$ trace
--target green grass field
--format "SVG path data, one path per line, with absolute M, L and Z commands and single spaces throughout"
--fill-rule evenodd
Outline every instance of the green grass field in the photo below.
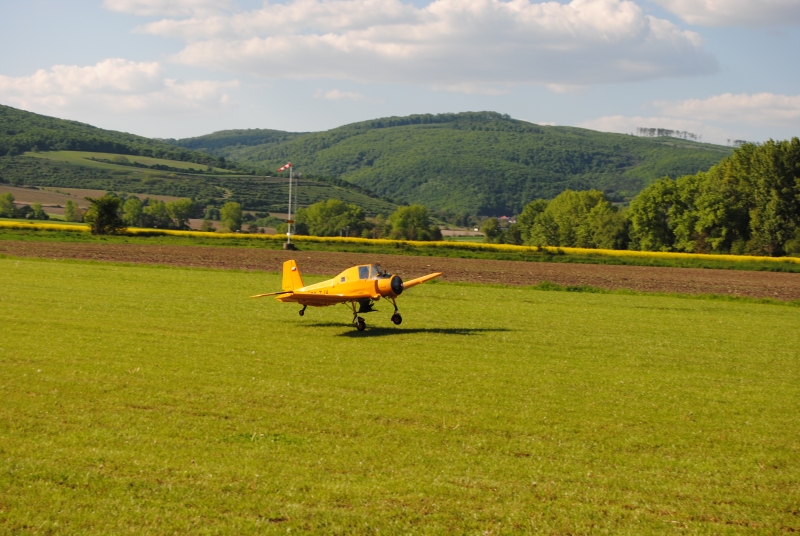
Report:
M 122 156 L 132 163 L 136 162 L 147 166 L 162 165 L 188 171 L 206 171 L 206 166 L 196 163 L 134 155 L 123 155 L 108 153 L 80 151 L 50 151 L 35 153 L 31 152 L 25 153 L 25 156 L 65 162 L 85 166 L 95 167 L 112 170 L 125 170 L 130 171 L 138 169 L 130 166 L 92 160 L 92 158 L 99 160 L 112 160 L 116 157 Z M 213 168 L 215 173 L 230 173 L 230 171 L 219 168 Z
M 282 533 L 302 531 L 329 533 L 443 533 L 773 534 L 800 529 L 800 318 L 795 307 L 647 296 L 549 292 L 528 289 L 437 283 L 418 286 L 398 299 L 405 321 L 399 328 L 389 323 L 390 305 L 367 317 L 368 331 L 355 332 L 344 307 L 309 310 L 301 319 L 296 306 L 246 297 L 281 287 L 277 274 L 0 258 L 0 533 Z

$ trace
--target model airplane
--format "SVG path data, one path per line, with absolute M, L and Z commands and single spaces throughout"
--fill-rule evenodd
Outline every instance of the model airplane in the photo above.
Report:
M 404 290 L 440 276 L 441 272 L 433 273 L 405 282 L 397 275 L 381 271 L 379 264 L 356 266 L 349 268 L 330 280 L 307 286 L 303 282 L 295 260 L 290 260 L 283 263 L 282 291 L 256 295 L 251 298 L 275 296 L 278 301 L 300 303 L 303 307 L 298 313 L 303 316 L 308 306 L 317 307 L 328 306 L 342 303 L 349 304 L 353 313 L 353 323 L 360 332 L 365 329 L 366 323 L 359 314 L 374 312 L 373 306 L 382 299 L 390 301 L 394 307 L 394 312 L 391 318 L 392 322 L 397 325 L 401 324 L 402 318 L 398 310 L 395 300 Z

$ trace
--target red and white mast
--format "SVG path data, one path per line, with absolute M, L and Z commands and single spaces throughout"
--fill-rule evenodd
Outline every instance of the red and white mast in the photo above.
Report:
M 292 192 L 293 170 L 291 162 L 289 162 L 280 168 L 279 168 L 278 172 L 282 172 L 289 168 L 290 173 L 289 182 L 289 201 L 288 206 L 287 229 L 287 244 L 291 244 L 292 226 L 294 222 L 292 219 Z

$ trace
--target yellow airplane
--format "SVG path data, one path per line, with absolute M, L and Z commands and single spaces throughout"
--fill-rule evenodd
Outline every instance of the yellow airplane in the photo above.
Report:
M 323 307 L 342 303 L 349 304 L 353 312 L 353 323 L 360 332 L 366 328 L 365 320 L 358 314 L 373 312 L 373 306 L 383 298 L 394 304 L 394 312 L 391 318 L 392 322 L 397 325 L 401 324 L 402 318 L 398 310 L 395 300 L 404 290 L 440 276 L 442 272 L 433 273 L 405 282 L 397 275 L 382 271 L 378 264 L 356 266 L 349 268 L 330 280 L 307 286 L 303 282 L 295 260 L 290 260 L 283 263 L 282 291 L 256 295 L 251 298 L 275 296 L 278 301 L 299 303 L 304 306 L 298 313 L 303 316 L 307 307 Z

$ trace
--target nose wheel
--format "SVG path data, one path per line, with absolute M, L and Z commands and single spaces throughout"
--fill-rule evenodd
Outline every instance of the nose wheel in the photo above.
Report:
M 391 321 L 396 325 L 400 325 L 402 322 L 402 317 L 400 314 L 398 309 L 394 298 L 391 298 L 391 301 L 394 307 L 394 312 L 391 318 Z

